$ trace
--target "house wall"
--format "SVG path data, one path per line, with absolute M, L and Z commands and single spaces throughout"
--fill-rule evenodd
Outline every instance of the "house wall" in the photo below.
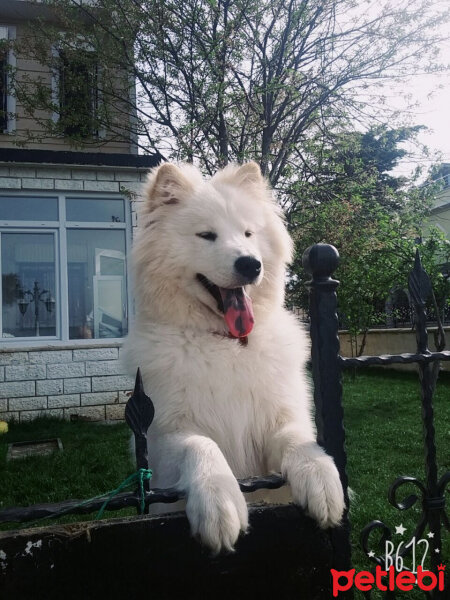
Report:
M 438 208 L 434 209 L 432 214 L 429 220 L 430 225 L 434 225 L 438 227 L 442 231 L 446 234 L 446 238 L 450 240 L 450 197 L 448 203 L 448 204 Z
M 106 345 L 93 347 L 64 345 L 57 348 L 27 347 L 0 351 L 0 420 L 28 421 L 39 416 L 49 416 L 68 419 L 81 419 L 94 421 L 123 419 L 125 406 L 128 397 L 126 392 L 134 388 L 134 379 L 125 374 L 119 360 L 120 342 L 112 342 Z
M 437 194 L 429 221 L 430 224 L 438 226 L 439 229 L 445 233 L 446 237 L 450 240 L 450 187 L 446 187 Z
M 42 110 L 36 111 L 35 115 L 27 115 L 19 101 L 16 98 L 16 118 L 14 131 L 10 133 L 0 133 L 0 148 L 17 147 L 17 143 L 25 142 L 28 149 L 37 148 L 43 150 L 60 150 L 65 151 L 79 149 L 62 136 L 58 137 L 51 137 L 45 133 L 43 128 L 36 119 L 50 119 L 53 115 Z M 35 60 L 25 56 L 15 55 L 16 69 L 18 83 L 40 79 L 50 90 L 53 84 L 50 70 L 44 65 Z M 120 139 L 117 135 L 114 140 L 106 133 L 104 138 L 100 139 L 97 144 L 93 139 L 82 146 L 83 152 L 128 153 L 137 151 L 132 146 L 130 138 Z M 16 39 L 19 43 L 26 35 L 28 24 L 18 20 L 2 17 L 2 11 L 0 6 L 0 25 L 15 26 Z
M 0 191 L 4 193 L 8 190 L 70 191 L 81 192 L 122 193 L 129 198 L 132 203 L 138 201 L 141 188 L 141 182 L 146 179 L 147 170 L 133 167 L 110 167 L 66 165 L 49 165 L 0 163 Z M 134 213 L 137 207 L 133 203 L 131 207 Z
M 134 379 L 126 374 L 120 362 L 120 349 L 122 341 L 94 340 L 57 341 L 10 343 L 0 339 L 0 420 L 13 420 L 25 421 L 44 415 L 66 418 L 79 418 L 91 420 L 115 420 L 123 418 L 127 392 L 134 388 Z M 147 169 L 92 167 L 69 165 L 15 165 L 0 163 L 0 193 L 6 193 L 10 190 L 29 192 L 33 190 L 46 191 L 119 193 L 128 200 L 131 212 L 133 232 L 137 224 L 136 211 L 140 199 L 141 183 L 146 177 Z
M 133 388 L 133 378 L 125 374 L 120 362 L 121 339 L 81 339 L 77 340 L 34 338 L 28 340 L 17 338 L 10 339 L 0 337 L 0 420 L 11 419 L 28 420 L 42 414 L 68 418 L 76 417 L 97 420 L 122 418 L 127 397 L 125 392 Z M 64 136 L 49 138 L 35 118 L 53 118 L 51 113 L 39 112 L 32 116 L 26 114 L 18 99 L 9 98 L 8 110 L 16 113 L 16 119 L 8 122 L 9 133 L 0 133 L 0 146 L 2 153 L 0 164 L 0 195 L 24 195 L 39 200 L 39 195 L 73 194 L 93 198 L 112 195 L 126 199 L 130 220 L 122 228 L 127 239 L 127 250 L 137 224 L 137 206 L 140 200 L 141 183 L 146 177 L 147 168 L 137 167 L 39 163 L 43 158 L 31 158 L 37 162 L 13 163 L 5 150 L 14 149 L 15 157 L 19 146 L 28 150 L 61 151 L 81 150 L 84 155 L 88 153 L 129 155 L 138 153 L 131 135 L 125 130 L 121 137 L 102 130 L 98 140 L 88 140 L 79 147 L 70 144 Z M 39 18 L 52 22 L 55 18 L 50 6 L 16 0 L 0 0 L 0 26 L 8 26 L 8 31 L 2 30 L 2 36 L 22 42 L 30 24 L 34 26 Z M 10 53 L 8 61 L 16 70 L 17 80 L 22 82 L 39 78 L 51 89 L 56 85 L 49 68 L 21 53 Z M 67 281 L 59 296 L 61 323 L 67 301 Z M 122 73 L 112 69 L 111 85 L 113 90 Z M 121 156 L 115 156 L 114 160 L 106 161 L 110 164 L 121 165 Z M 71 337 L 61 324 L 59 337 Z M 103 77 L 110 74 L 105 65 L 99 65 Z M 79 159 L 73 155 L 66 158 L 71 162 Z M 61 251 L 60 257 L 65 256 L 60 243 L 56 245 Z M 93 162 L 98 163 L 100 158 L 92 156 Z M 52 160 L 51 156 L 45 156 L 44 160 Z M 49 42 L 48 53 L 53 52 Z M 117 114 L 118 122 L 124 116 Z M 144 161 L 135 161 L 136 166 Z M 3 222 L 6 229 L 10 224 Z M 31 159 L 24 156 L 24 162 Z M 123 164 L 131 164 L 125 159 Z

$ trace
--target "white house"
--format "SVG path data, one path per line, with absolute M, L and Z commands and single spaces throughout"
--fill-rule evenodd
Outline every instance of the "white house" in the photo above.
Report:
M 122 337 L 126 336 L 132 312 L 131 282 L 127 265 L 141 183 L 149 169 L 158 163 L 160 157 L 138 155 L 132 135 L 108 139 L 108 131 L 98 132 L 98 144 L 90 143 L 75 149 L 64 136 L 46 137 L 14 98 L 8 65 L 15 69 L 18 77 L 37 74 L 48 78 L 61 104 L 59 119 L 71 110 L 71 100 L 66 88 L 39 64 L 5 50 L 0 56 L 0 260 L 2 279 L 0 294 L 0 420 L 28 420 L 42 414 L 77 419 L 122 419 L 127 390 L 132 388 L 133 381 L 122 373 L 119 358 Z M 37 17 L 38 7 L 22 0 L 2 0 L 0 4 L 0 40 L 19 38 L 27 22 Z M 80 123 L 82 128 L 95 106 L 96 90 L 89 91 Z M 40 133 L 33 141 L 29 131 Z M 85 79 L 92 86 L 96 79 Z
M 450 164 L 444 163 L 441 168 L 441 179 L 443 183 L 443 188 L 437 193 L 435 202 L 431 212 L 430 223 L 437 226 L 442 231 L 445 233 L 447 239 L 450 240 Z

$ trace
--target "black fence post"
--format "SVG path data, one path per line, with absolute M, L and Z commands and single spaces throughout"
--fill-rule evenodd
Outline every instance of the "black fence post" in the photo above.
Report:
M 334 550 L 334 568 L 338 570 L 348 570 L 351 565 L 350 525 L 348 518 L 348 480 L 346 470 L 345 432 L 343 422 L 341 371 L 339 360 L 338 320 L 336 312 L 337 304 L 336 290 L 339 283 L 331 277 L 339 262 L 339 253 L 333 246 L 326 244 L 315 244 L 307 249 L 303 256 L 303 266 L 313 279 L 306 284 L 309 290 L 312 352 L 312 362 L 314 385 L 314 397 L 318 443 L 333 457 L 339 472 L 344 491 L 347 509 L 344 515 L 341 527 L 329 530 Z
M 428 363 L 419 363 L 419 374 L 421 386 L 423 431 L 424 431 L 425 465 L 427 494 L 424 500 L 424 506 L 427 516 L 430 530 L 435 535 L 430 539 L 432 571 L 436 574 L 438 565 L 442 562 L 441 553 L 441 514 L 445 507 L 445 497 L 444 492 L 440 493 L 439 488 L 435 436 L 433 398 L 434 384 L 432 374 L 432 365 Z M 432 286 L 428 275 L 424 270 L 421 263 L 419 252 L 417 250 L 414 268 L 409 277 L 409 289 L 415 312 L 415 318 L 417 349 L 417 353 L 426 355 L 430 354 L 428 347 L 428 338 L 425 307 L 427 298 L 431 292 Z M 440 594 L 436 591 L 434 597 L 438 598 Z
M 421 386 L 422 419 L 424 435 L 426 485 L 413 476 L 399 476 L 389 488 L 388 497 L 390 504 L 400 511 L 408 510 L 421 501 L 421 510 L 415 528 L 408 541 L 403 543 L 402 549 L 397 548 L 397 555 L 402 558 L 412 555 L 412 550 L 421 539 L 428 526 L 430 531 L 427 535 L 430 548 L 430 559 L 431 569 L 437 576 L 443 560 L 441 538 L 442 525 L 449 531 L 450 523 L 446 513 L 446 490 L 450 482 L 450 471 L 445 472 L 439 480 L 436 453 L 433 401 L 434 383 L 431 363 L 437 361 L 450 361 L 450 352 L 446 351 L 431 352 L 428 347 L 425 305 L 432 288 L 430 278 L 424 270 L 417 251 L 413 270 L 410 275 L 408 284 L 411 300 L 415 313 L 415 321 L 417 349 L 416 354 L 386 355 L 339 359 L 344 367 L 357 366 L 418 363 Z M 387 562 L 384 545 L 386 541 L 392 539 L 392 529 L 380 520 L 375 520 L 365 525 L 360 538 L 362 549 L 372 562 L 387 570 Z M 448 586 L 450 581 L 447 577 L 444 591 L 437 589 L 424 591 L 424 597 L 435 600 L 448 598 Z M 415 486 L 420 493 L 410 494 L 399 500 L 400 490 L 403 485 Z M 370 542 L 370 535 L 376 530 L 383 533 L 374 544 Z M 396 598 L 395 591 L 386 592 L 385 598 Z M 369 548 L 380 547 L 381 552 L 376 556 Z
M 147 432 L 153 420 L 155 411 L 151 399 L 145 394 L 140 369 L 138 368 L 136 373 L 135 386 L 132 396 L 128 400 L 125 411 L 125 418 L 128 425 L 132 430 L 135 438 L 135 452 L 137 469 L 148 469 Z M 144 480 L 144 491 L 148 492 L 150 488 L 150 484 L 149 480 Z M 137 512 L 142 512 L 139 507 Z

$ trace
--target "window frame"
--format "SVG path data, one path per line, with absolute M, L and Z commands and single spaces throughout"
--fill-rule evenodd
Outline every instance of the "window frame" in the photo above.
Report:
M 52 104 L 59 109 L 52 112 L 51 119 L 55 125 L 58 124 L 61 118 L 61 75 L 59 65 L 64 50 L 59 43 L 51 45 L 51 51 L 52 59 L 55 64 L 51 70 L 51 94 Z M 93 118 L 96 120 L 102 104 L 102 98 L 100 82 L 102 75 L 102 68 L 98 61 L 96 61 L 96 74 L 97 88 L 95 92 L 96 103 L 92 107 Z M 96 131 L 92 131 L 91 138 L 99 140 L 106 138 L 106 129 L 100 124 Z M 85 42 L 80 38 L 80 48 L 85 52 L 90 52 L 94 53 L 94 48 L 89 44 Z M 62 138 L 71 137 L 63 132 L 58 135 Z
M 6 128 L 0 128 L 0 134 L 10 134 L 14 132 L 16 128 L 16 100 L 15 95 L 11 93 L 12 89 L 12 74 L 8 71 L 6 81 L 7 90 L 6 99 L 7 110 L 6 121 Z M 10 42 L 16 39 L 16 26 L 0 22 L 0 28 L 7 28 L 7 38 Z M 7 66 L 14 71 L 16 68 L 16 56 L 12 48 L 10 48 L 7 54 Z
M 77 77 L 81 77 L 86 84 L 85 94 L 83 100 L 87 100 L 88 103 L 83 102 L 83 116 L 91 121 L 89 129 L 89 133 L 85 133 L 81 137 L 85 139 L 98 137 L 98 128 L 94 127 L 94 123 L 97 119 L 99 106 L 99 71 L 97 58 L 93 50 L 89 50 L 83 49 L 84 59 L 88 56 L 92 55 L 93 59 L 92 64 L 85 63 L 86 69 L 82 76 L 77 72 Z M 73 83 L 71 81 L 74 75 L 74 71 L 78 71 L 80 64 L 83 64 L 83 59 L 79 64 L 75 63 L 74 58 L 65 51 L 60 49 L 59 52 L 59 86 L 58 92 L 59 98 L 59 121 L 66 121 L 68 115 L 73 114 L 74 108 L 71 104 L 67 105 L 67 100 L 73 96 Z M 70 126 L 66 123 L 62 132 L 64 137 L 71 137 L 77 134 L 71 129 L 75 126 Z M 80 127 L 80 121 L 78 120 L 76 127 Z M 72 94 L 67 94 L 67 89 L 72 92 Z
M 17 192 L 2 190 L 0 201 L 2 196 L 28 197 L 32 196 L 37 199 L 43 197 L 53 197 L 58 199 L 58 221 L 8 221 L 0 220 L 0 239 L 2 233 L 55 233 L 55 297 L 57 304 L 55 308 L 56 313 L 56 336 L 47 336 L 20 338 L 3 338 L 2 322 L 3 318 L 2 301 L 2 288 L 0 284 L 0 345 L 3 349 L 27 346 L 33 347 L 45 345 L 54 347 L 71 345 L 76 346 L 93 346 L 98 345 L 103 346 L 122 342 L 125 337 L 115 338 L 70 339 L 69 334 L 68 270 L 67 255 L 67 230 L 105 229 L 103 230 L 119 229 L 125 232 L 126 297 L 127 320 L 129 331 L 132 320 L 132 279 L 130 266 L 131 234 L 131 204 L 126 197 L 117 193 L 69 193 L 54 193 L 50 190 L 30 193 Z M 66 198 L 77 198 L 89 200 L 116 199 L 124 201 L 125 222 L 83 222 L 66 220 Z M 1 242 L 0 244 L 0 270 L 1 268 Z
M 55 259 L 55 285 L 54 298 L 60 298 L 61 285 L 60 276 L 60 262 L 58 259 L 58 244 L 60 236 L 60 232 L 54 227 L 44 227 L 40 228 L 32 227 L 15 227 L 7 229 L 0 226 L 0 271 L 1 269 L 2 253 L 1 240 L 2 234 L 29 234 L 33 233 L 42 234 L 53 234 Z M 37 339 L 36 336 L 16 338 L 6 338 L 0 337 L 1 341 L 15 341 L 19 340 L 28 344 L 31 341 L 41 340 L 45 342 L 49 341 L 60 340 L 61 330 L 61 314 L 57 313 L 55 307 L 55 326 L 56 332 L 55 336 L 40 336 Z M 0 330 L 2 336 L 3 334 L 3 319 L 2 286 L 0 286 L 0 305 L 2 308 L 0 311 Z

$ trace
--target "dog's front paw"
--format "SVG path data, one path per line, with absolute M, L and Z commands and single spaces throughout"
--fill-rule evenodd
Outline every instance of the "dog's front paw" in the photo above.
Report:
M 191 488 L 187 498 L 186 511 L 191 527 L 192 534 L 200 537 L 201 541 L 215 553 L 225 550 L 232 551 L 240 532 L 245 532 L 248 526 L 248 512 L 246 502 L 235 478 L 228 475 L 209 477 L 208 480 L 197 484 Z
M 282 463 L 282 471 L 290 485 L 294 502 L 302 506 L 311 517 L 315 519 L 322 528 L 339 525 L 344 511 L 345 504 L 343 491 L 338 472 L 333 460 L 315 442 L 298 446 L 287 451 Z

